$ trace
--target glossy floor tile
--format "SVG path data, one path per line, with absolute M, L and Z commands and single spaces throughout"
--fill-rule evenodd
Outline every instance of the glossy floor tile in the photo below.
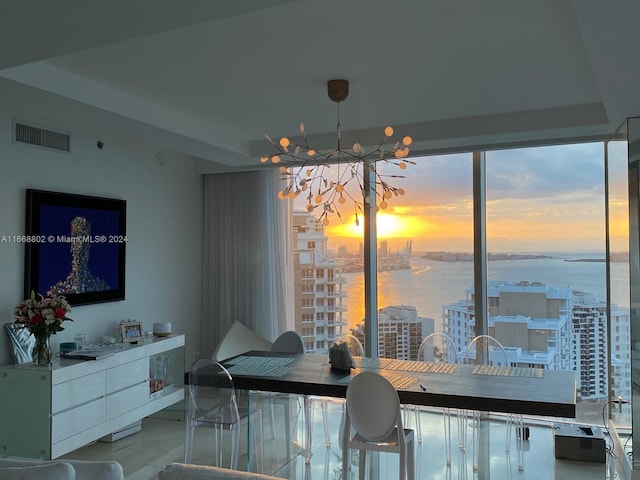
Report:
M 510 453 L 505 452 L 506 426 L 502 421 L 483 421 L 480 428 L 481 442 L 478 471 L 473 471 L 472 463 L 471 426 L 467 427 L 469 432 L 466 452 L 459 450 L 456 417 L 452 417 L 452 466 L 446 466 L 443 421 L 441 413 L 422 411 L 420 417 L 423 441 L 416 445 L 416 479 L 433 480 L 501 479 L 530 480 L 569 479 L 596 480 L 617 478 L 610 462 L 602 464 L 555 459 L 553 431 L 551 424 L 530 425 L 530 439 L 524 443 L 524 471 L 518 471 L 515 442 L 513 438 Z M 184 458 L 185 424 L 181 412 L 164 413 L 144 420 L 142 431 L 112 443 L 97 442 L 69 454 L 64 457 L 79 459 L 114 459 L 122 464 L 127 480 L 148 480 L 157 478 L 157 472 L 169 462 L 182 462 Z M 276 430 L 276 439 L 272 435 L 269 418 L 263 418 L 262 452 L 259 456 L 251 455 L 250 470 L 259 469 L 286 479 L 337 480 L 341 478 L 341 451 L 339 442 L 342 414 L 341 405 L 335 404 L 328 411 L 330 446 L 326 446 L 321 409 L 314 409 L 313 422 L 312 458 L 308 465 L 301 454 L 300 442 L 294 439 L 290 446 L 295 458 L 287 463 L 284 429 Z M 209 429 L 198 429 L 194 445 L 193 463 L 212 464 L 213 436 Z M 377 460 L 376 476 L 384 480 L 398 478 L 398 455 L 380 454 Z M 239 469 L 247 465 L 247 440 L 245 428 L 240 443 Z M 352 452 L 351 457 L 353 466 L 350 477 L 357 478 L 357 455 Z M 302 421 L 298 421 L 295 437 L 302 439 L 304 427 Z M 224 441 L 224 462 L 228 462 L 229 432 Z M 255 454 L 261 449 L 252 445 Z M 407 427 L 416 428 L 411 420 Z

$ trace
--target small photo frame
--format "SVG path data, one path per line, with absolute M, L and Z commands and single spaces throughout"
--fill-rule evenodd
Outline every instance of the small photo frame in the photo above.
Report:
M 120 322 L 119 328 L 120 330 L 121 339 L 123 343 L 136 343 L 143 340 L 144 336 L 143 331 L 142 324 L 140 321 L 130 320 L 124 320 Z

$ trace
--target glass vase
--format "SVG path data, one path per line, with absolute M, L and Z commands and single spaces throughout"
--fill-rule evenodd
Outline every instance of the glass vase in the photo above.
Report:
M 50 343 L 50 335 L 36 335 L 35 338 L 35 344 L 33 348 L 33 362 L 37 365 L 41 366 L 45 366 L 51 363 L 52 353 Z

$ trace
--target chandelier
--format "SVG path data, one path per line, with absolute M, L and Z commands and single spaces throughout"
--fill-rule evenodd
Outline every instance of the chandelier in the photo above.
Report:
M 391 126 L 385 127 L 383 137 L 378 146 L 368 151 L 358 142 L 346 149 L 341 142 L 341 129 L 339 113 L 339 103 L 347 98 L 349 91 L 349 84 L 347 80 L 330 80 L 327 84 L 329 98 L 337 104 L 338 114 L 336 148 L 324 151 L 310 146 L 305 131 L 304 124 L 300 123 L 300 137 L 292 140 L 284 136 L 277 142 L 265 133 L 266 140 L 276 149 L 276 153 L 260 157 L 262 163 L 280 164 L 280 175 L 283 187 L 277 194 L 280 199 L 292 199 L 304 193 L 307 200 L 306 209 L 311 214 L 317 209 L 322 210 L 319 217 L 325 226 L 329 224 L 329 215 L 334 214 L 343 222 L 339 208 L 349 200 L 353 203 L 356 225 L 359 225 L 359 213 L 363 214 L 364 204 L 374 204 L 375 211 L 387 208 L 390 200 L 405 193 L 404 189 L 390 185 L 390 179 L 404 178 L 404 175 L 380 175 L 374 165 L 382 161 L 395 165 L 401 170 L 405 170 L 408 163 L 416 164 L 407 159 L 412 138 L 407 135 L 392 145 L 388 145 L 395 133 Z M 365 176 L 370 172 L 374 172 L 375 201 L 365 189 Z M 350 193 L 348 187 L 358 184 L 359 196 Z

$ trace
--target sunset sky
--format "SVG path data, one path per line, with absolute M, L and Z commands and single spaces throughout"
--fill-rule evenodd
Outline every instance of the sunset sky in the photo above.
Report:
M 487 206 L 488 250 L 492 252 L 604 252 L 604 196 L 603 143 L 589 143 L 487 152 Z M 402 171 L 395 165 L 379 163 L 379 173 L 406 176 L 390 180 L 391 185 L 403 188 L 407 194 L 389 199 L 389 207 L 378 214 L 378 240 L 387 239 L 390 249 L 401 248 L 408 239 L 412 239 L 414 252 L 431 250 L 472 251 L 472 155 L 468 153 L 417 158 L 411 158 L 417 163 Z M 615 173 L 610 173 L 612 250 L 627 251 L 626 143 L 620 142 L 610 147 L 610 164 Z M 362 240 L 362 225 L 356 227 L 353 203 L 347 202 L 340 209 L 344 224 L 335 214 L 329 217 L 330 223 L 325 229 L 332 251 L 344 244 L 354 254 Z M 301 194 L 294 202 L 295 208 L 305 209 L 306 199 Z

